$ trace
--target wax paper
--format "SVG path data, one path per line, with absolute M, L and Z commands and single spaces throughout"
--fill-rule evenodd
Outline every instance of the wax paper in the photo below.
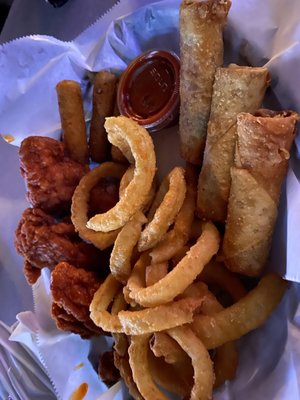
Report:
M 55 88 L 55 84 L 62 79 L 74 79 L 81 83 L 84 95 L 87 121 L 90 114 L 90 89 L 86 72 L 107 68 L 117 73 L 121 72 L 132 59 L 143 51 L 155 48 L 179 51 L 178 18 L 179 0 L 168 0 L 146 5 L 147 1 L 134 2 L 122 1 L 105 16 L 71 42 L 62 42 L 51 37 L 33 36 L 19 39 L 0 47 L 0 66 L 1 80 L 0 103 L 0 133 L 12 135 L 14 139 L 12 144 L 18 145 L 23 138 L 29 135 L 45 135 L 58 138 L 60 134 L 60 125 Z M 299 22 L 300 4 L 297 0 L 282 1 L 278 0 L 235 0 L 231 8 L 225 34 L 225 63 L 234 62 L 259 66 L 267 65 L 272 75 L 272 83 L 267 95 L 265 105 L 276 109 L 291 108 L 300 112 L 300 95 L 296 85 L 300 80 Z M 214 394 L 217 400 L 252 399 L 290 400 L 299 398 L 300 355 L 299 350 L 300 333 L 299 284 L 293 283 L 281 305 L 263 327 L 248 335 L 239 342 L 240 352 L 240 363 L 236 380 L 226 384 Z M 108 391 L 98 379 L 94 369 L 96 353 L 105 349 L 108 343 L 102 338 L 98 349 L 94 341 L 83 341 L 76 335 L 59 332 L 50 317 L 49 275 L 45 272 L 33 288 L 35 311 L 25 315 L 28 324 L 22 324 L 23 334 L 16 337 L 24 343 L 35 348 L 50 378 L 59 399 L 68 399 L 71 393 L 84 381 L 89 385 L 88 399 L 127 399 L 127 391 L 119 384 Z M 278 220 L 268 268 L 278 271 L 286 278 L 295 282 L 300 282 L 298 263 L 300 252 L 298 244 L 300 213 L 298 205 L 300 198 L 298 150 L 298 136 L 293 151 L 287 178 L 283 189 Z M 10 285 L 21 273 L 21 259 L 14 260 L 13 239 L 13 228 L 26 204 L 18 175 L 17 149 L 4 143 L 0 147 L 1 154 L 12 153 L 6 160 L 10 166 L 5 187 L 1 194 L 2 207 L 0 213 L 9 229 L 2 229 L 1 242 L 7 251 L 1 258 L 3 277 L 10 276 Z M 153 135 L 161 176 L 179 161 L 177 127 Z M 35 329 L 30 335 L 25 335 L 30 320 Z M 18 190 L 13 189 L 15 178 L 18 183 Z M 79 362 L 86 368 L 75 369 Z M 22 321 L 24 314 L 20 314 L 18 318 Z M 6 238 L 4 231 L 10 232 Z

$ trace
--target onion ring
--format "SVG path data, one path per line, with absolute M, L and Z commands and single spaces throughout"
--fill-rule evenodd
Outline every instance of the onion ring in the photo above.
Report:
M 131 337 L 131 343 L 128 350 L 129 356 L 129 363 L 131 368 L 134 381 L 140 393 L 141 393 L 145 400 L 169 400 L 158 388 L 154 382 L 151 374 L 150 369 L 148 358 L 149 347 L 148 345 L 149 339 L 149 335 L 139 335 Z
M 102 250 L 112 245 L 117 237 L 119 231 L 118 230 L 105 233 L 106 232 L 96 232 L 86 227 L 88 219 L 88 202 L 91 189 L 94 187 L 100 178 L 110 176 L 121 178 L 127 168 L 122 165 L 110 162 L 105 162 L 87 173 L 80 181 L 74 192 L 72 199 L 71 212 L 71 219 L 74 226 L 80 237 L 84 240 L 90 241 L 93 245 Z
M 128 340 L 126 335 L 122 333 L 112 333 L 115 342 L 114 345 L 114 349 L 121 357 L 126 356 L 128 347 L 129 345 Z M 128 306 L 124 298 L 124 296 L 122 290 L 121 290 L 115 298 L 111 308 L 111 314 L 113 315 L 117 315 L 121 310 L 125 310 Z
M 166 233 L 169 227 L 174 221 L 183 203 L 186 192 L 186 184 L 184 176 L 184 169 L 180 167 L 175 167 L 168 175 L 165 179 L 168 185 L 168 190 L 155 212 L 152 220 L 148 219 L 148 223 L 142 232 L 141 236 L 138 243 L 138 248 L 140 252 L 147 250 L 155 246 L 159 242 L 160 242 Z
M 228 380 L 233 380 L 235 377 L 239 359 L 238 352 L 235 342 L 228 342 L 221 346 L 216 349 L 216 353 L 213 359 L 214 368 L 215 376 L 214 388 L 218 388 L 220 386 Z
M 176 327 L 183 324 L 192 322 L 194 311 L 202 304 L 203 298 L 185 298 L 173 302 L 155 307 L 144 309 L 137 311 L 120 311 L 118 317 L 122 326 L 122 331 L 128 335 L 138 335 L 162 331 L 170 328 Z
M 119 196 L 122 197 L 125 192 L 125 190 L 128 185 L 133 178 L 134 174 L 134 165 L 131 165 L 126 171 L 122 177 L 119 188 Z M 143 214 L 144 212 L 145 214 L 151 205 L 155 195 L 156 191 L 156 180 L 154 177 L 152 184 L 151 189 L 142 207 Z
M 210 223 L 205 223 L 202 234 L 194 246 L 192 246 L 184 258 L 162 279 L 153 285 L 145 288 L 141 280 L 140 267 L 136 264 L 130 277 L 127 283 L 127 287 L 129 290 L 129 297 L 137 303 L 145 307 L 152 307 L 161 304 L 168 303 L 185 290 L 196 278 L 200 274 L 204 267 L 218 250 L 219 246 L 219 234 L 214 225 Z
M 113 249 L 111 253 L 110 260 L 110 269 L 113 276 L 119 281 L 126 284 L 126 283 L 131 271 L 131 261 L 133 250 L 137 243 L 139 239 L 142 229 L 142 225 L 148 221 L 142 212 L 138 211 L 133 217 L 132 219 L 125 224 L 119 233 L 115 241 Z
M 144 400 L 144 398 L 140 393 L 133 379 L 131 368 L 129 362 L 129 358 L 127 352 L 125 356 L 121 356 L 116 352 L 114 352 L 114 362 L 115 366 L 119 369 L 121 377 L 122 377 L 127 387 L 129 392 L 135 400 Z
M 178 344 L 175 340 L 170 337 L 167 333 L 161 332 L 155 332 L 152 337 L 150 341 L 150 347 L 153 353 L 157 357 L 163 357 L 166 363 L 171 364 L 185 364 L 188 357 L 184 351 Z
M 247 294 L 247 291 L 240 280 L 237 275 L 227 269 L 224 264 L 214 261 L 212 261 L 206 265 L 198 278 L 208 284 L 213 284 L 217 286 L 222 289 L 229 294 L 233 301 L 235 302 L 239 300 Z
M 127 156 L 122 147 L 122 142 L 126 143 L 125 147 L 129 146 L 132 154 L 135 160 L 135 165 L 134 176 L 126 188 L 123 196 L 121 197 L 116 205 L 105 213 L 95 215 L 87 223 L 87 227 L 96 231 L 110 232 L 121 227 L 132 218 L 137 211 L 141 210 L 150 192 L 156 168 L 156 161 L 153 143 L 151 137 L 145 129 L 134 121 L 124 116 L 106 118 L 105 127 L 108 133 L 108 140 L 113 144 L 120 148 L 123 153 Z
M 155 332 L 171 328 L 187 323 L 193 322 L 193 312 L 203 303 L 203 298 L 186 298 L 167 304 L 151 308 L 135 311 L 121 311 L 116 315 L 111 314 L 106 310 L 115 297 L 122 285 L 110 274 L 96 292 L 90 305 L 90 317 L 96 325 L 106 331 L 113 333 L 125 333 L 128 335 L 135 335 Z M 168 318 L 164 317 L 168 314 Z
M 214 379 L 213 365 L 208 352 L 206 348 L 190 328 L 186 327 L 176 327 L 178 328 L 171 329 L 167 332 L 181 347 L 189 356 L 191 358 L 194 371 L 194 385 L 191 391 L 190 400 L 208 400 L 212 399 L 212 394 Z
M 234 379 L 236 372 L 239 358 L 237 349 L 234 341 L 230 341 L 217 348 L 213 361 L 215 374 L 215 378 L 214 388 L 221 386 L 226 380 L 230 380 Z M 223 307 L 212 293 L 209 290 L 206 296 L 203 301 L 201 308 L 201 312 L 206 315 L 213 315 L 223 310 Z
M 119 197 L 121 198 L 124 194 L 127 187 L 132 180 L 134 175 L 134 171 L 135 169 L 134 165 L 130 165 L 125 172 L 122 177 L 120 181 L 119 190 Z
M 176 217 L 173 229 L 168 232 L 163 240 L 152 250 L 150 254 L 153 263 L 159 263 L 163 261 L 171 259 L 187 242 L 189 239 L 192 224 L 194 217 L 194 213 L 196 205 L 196 188 L 195 184 L 187 179 L 187 186 L 186 195 L 183 204 Z
M 121 324 L 117 315 L 111 315 L 107 310 L 108 307 L 121 288 L 121 284 L 110 274 L 100 286 L 98 290 L 95 293 L 92 301 L 90 305 L 90 317 L 97 326 L 103 326 L 102 329 L 108 332 L 122 332 L 122 328 Z
M 148 360 L 151 373 L 155 382 L 156 383 L 167 390 L 178 395 L 181 398 L 187 399 L 193 385 L 193 369 L 189 357 L 185 354 L 189 362 L 189 368 L 184 367 L 181 365 L 178 366 L 174 364 L 171 365 L 166 363 L 162 358 L 155 357 L 150 351 L 149 353 Z M 172 339 L 167 335 L 170 340 L 174 340 Z M 178 347 L 176 342 L 174 341 Z
M 235 340 L 263 324 L 280 302 L 284 294 L 287 287 L 287 282 L 274 273 L 269 273 L 262 278 L 257 287 L 252 290 L 244 297 L 236 303 L 229 307 L 211 316 L 205 315 L 196 315 L 191 327 L 196 334 L 208 349 L 212 349 L 218 347 L 227 342 Z
M 151 264 L 146 267 L 145 274 L 145 280 L 146 286 L 150 286 L 153 284 L 157 282 L 165 276 L 167 275 L 168 271 L 168 263 L 166 262 L 161 262 L 163 263 Z

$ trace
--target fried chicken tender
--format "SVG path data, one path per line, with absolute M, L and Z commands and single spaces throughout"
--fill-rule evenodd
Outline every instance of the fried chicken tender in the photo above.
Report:
M 30 136 L 22 141 L 19 152 L 21 173 L 26 182 L 28 191 L 27 194 L 28 201 L 35 207 L 37 207 L 49 213 L 62 213 L 70 208 L 72 196 L 75 189 L 83 175 L 88 171 L 88 168 L 70 159 L 67 154 L 63 143 L 48 137 Z
M 83 337 L 89 337 L 93 335 L 100 335 L 104 332 L 94 324 L 90 318 L 89 307 L 95 292 L 99 288 L 101 281 L 95 272 L 76 267 L 66 262 L 60 262 L 54 269 L 51 274 L 51 282 L 50 287 L 54 304 L 52 307 L 52 317 L 54 318 L 59 329 L 70 331 L 78 333 Z
M 65 261 L 77 267 L 83 267 L 87 269 L 97 269 L 100 273 L 104 272 L 104 268 L 102 268 L 101 257 L 103 258 L 101 252 L 92 245 L 84 242 L 78 237 L 72 224 L 68 219 L 58 223 L 53 216 L 48 215 L 40 209 L 36 208 L 29 208 L 24 211 L 16 231 L 15 240 L 15 246 L 19 254 L 25 257 L 25 261 L 24 272 L 27 279 L 30 284 L 35 283 L 40 274 L 40 269 L 46 267 L 53 269 L 60 261 Z

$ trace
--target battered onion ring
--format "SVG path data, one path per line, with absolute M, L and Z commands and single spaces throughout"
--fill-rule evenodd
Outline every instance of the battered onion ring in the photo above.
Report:
M 213 365 L 208 352 L 206 348 L 193 332 L 192 330 L 187 327 L 178 327 L 167 331 L 167 333 L 175 340 L 189 356 L 191 358 L 194 371 L 194 385 L 191 391 L 190 400 L 208 400 L 212 399 L 212 394 L 214 379 Z
M 87 227 L 96 231 L 110 232 L 121 227 L 132 218 L 137 211 L 141 210 L 150 192 L 156 168 L 156 162 L 154 148 L 152 140 L 146 129 L 139 125 L 135 121 L 123 116 L 106 118 L 105 127 L 108 133 L 108 140 L 113 144 L 120 148 L 123 153 L 127 156 L 122 146 L 129 146 L 132 154 L 135 160 L 135 165 L 134 176 L 126 188 L 124 194 L 115 206 L 105 213 L 95 215 L 87 223 Z
M 157 357 L 163 357 L 166 363 L 171 364 L 185 364 L 188 358 L 188 357 L 184 350 L 180 347 L 176 341 L 170 337 L 167 333 L 161 332 L 155 332 L 152 337 L 150 341 L 150 347 L 153 353 Z
M 215 355 L 213 359 L 215 378 L 214 388 L 221 386 L 226 380 L 230 380 L 234 379 L 236 372 L 239 358 L 237 349 L 234 341 L 232 341 L 224 344 L 216 349 Z M 223 310 L 223 307 L 212 293 L 208 291 L 208 292 L 202 304 L 201 308 L 201 312 L 206 315 L 213 315 Z
M 239 357 L 237 348 L 234 342 L 228 342 L 216 349 L 216 353 L 213 359 L 215 377 L 214 388 L 217 388 L 223 384 L 228 380 L 233 380 L 235 377 L 238 364 Z
M 126 284 L 126 283 L 131 271 L 131 261 L 133 250 L 137 243 L 141 233 L 142 229 L 142 225 L 148 221 L 142 212 L 138 211 L 133 217 L 132 219 L 125 224 L 119 233 L 115 241 L 113 249 L 111 253 L 110 260 L 110 269 L 113 276 L 119 281 Z
M 189 239 L 192 223 L 194 218 L 194 214 L 196 203 L 196 186 L 192 184 L 187 181 L 187 187 L 186 196 L 184 200 L 183 204 L 175 220 L 174 227 L 168 232 L 163 240 L 152 250 L 150 254 L 153 263 L 159 263 L 163 261 L 171 259 L 187 242 Z
M 128 350 L 129 356 L 129 364 L 130 364 L 134 381 L 140 393 L 141 393 L 145 400 L 169 400 L 158 388 L 154 382 L 152 376 L 150 369 L 148 358 L 149 347 L 148 346 L 149 339 L 149 335 L 139 335 L 131 337 L 131 343 Z
M 134 165 L 131 165 L 126 171 L 122 177 L 119 188 L 119 197 L 123 196 L 125 192 L 125 190 L 128 185 L 133 178 L 134 174 Z M 152 184 L 151 189 L 142 207 L 143 214 L 144 212 L 145 214 L 151 205 L 155 195 L 156 191 L 156 180 L 154 177 Z
M 134 176 L 134 172 L 135 168 L 134 165 L 130 165 L 127 169 L 125 173 L 123 175 L 120 181 L 119 190 L 119 197 L 121 198 L 124 194 L 127 187 L 132 180 Z
M 145 400 L 143 396 L 140 394 L 138 389 L 133 379 L 131 368 L 129 362 L 129 358 L 127 352 L 125 356 L 121 356 L 116 352 L 114 352 L 114 362 L 115 366 L 119 369 L 121 377 L 122 377 L 127 387 L 129 392 L 134 399 L 137 400 Z
M 110 274 L 96 292 L 90 305 L 90 317 L 96 325 L 100 327 L 105 331 L 113 333 L 124 333 L 131 335 L 150 333 L 167 329 L 187 323 L 193 322 L 193 312 L 203 303 L 203 298 L 186 298 L 163 305 L 147 309 L 135 311 L 121 311 L 116 315 L 111 314 L 106 310 L 119 291 L 121 284 Z
M 107 309 L 121 288 L 121 284 L 110 274 L 95 293 L 92 301 L 90 305 L 90 317 L 97 326 L 103 326 L 103 330 L 110 332 L 122 332 L 122 328 L 121 324 L 117 315 L 113 315 L 108 312 Z
M 212 349 L 218 347 L 227 342 L 232 341 L 237 339 L 263 324 L 280 302 L 284 294 L 287 287 L 287 282 L 274 273 L 269 273 L 262 278 L 257 287 L 252 290 L 244 297 L 236 303 L 220 312 L 212 316 L 204 315 L 196 315 L 191 327 L 196 334 L 208 349 Z
M 175 167 L 168 175 L 165 179 L 168 185 L 168 190 L 155 212 L 153 219 L 150 220 L 142 232 L 141 236 L 138 243 L 138 248 L 140 252 L 147 250 L 155 246 L 159 242 L 161 241 L 170 226 L 174 221 L 183 203 L 186 192 L 186 184 L 184 176 L 185 170 L 180 167 Z
M 88 219 L 88 203 L 91 189 L 94 187 L 101 178 L 110 176 L 118 178 L 121 178 L 127 168 L 122 165 L 110 162 L 105 162 L 87 173 L 80 181 L 74 192 L 72 199 L 71 212 L 71 219 L 74 226 L 80 237 L 84 240 L 90 241 L 93 245 L 102 250 L 112 245 L 117 237 L 119 231 L 118 230 L 105 233 L 106 232 L 96 232 L 86 227 Z
M 185 354 L 189 362 L 189 367 L 178 365 L 173 364 L 173 365 L 168 364 L 161 358 L 155 357 L 150 351 L 149 353 L 148 360 L 151 373 L 155 382 L 162 387 L 171 392 L 177 394 L 181 398 L 188 399 L 193 383 L 193 369 L 189 357 Z M 172 339 L 167 335 L 170 340 L 174 340 Z
M 150 286 L 157 282 L 165 276 L 167 275 L 168 271 L 168 263 L 166 262 L 161 262 L 163 263 L 151 264 L 146 267 L 145 274 L 145 280 L 146 286 Z
M 238 277 L 238 276 L 226 268 L 224 264 L 216 261 L 212 261 L 206 265 L 203 270 L 199 276 L 199 279 L 203 281 L 209 285 L 213 284 L 224 290 L 224 291 L 228 293 L 234 302 L 238 301 L 247 294 L 247 291 Z
M 205 223 L 202 234 L 194 246 L 192 246 L 184 258 L 162 279 L 153 285 L 145 288 L 141 278 L 141 272 L 139 266 L 136 264 L 130 277 L 127 283 L 127 287 L 129 290 L 129 297 L 137 303 L 145 307 L 152 307 L 161 304 L 167 303 L 171 301 L 185 290 L 196 278 L 200 274 L 204 267 L 218 250 L 219 246 L 219 234 L 214 225 L 210 223 Z
M 129 343 L 126 335 L 122 333 L 113 333 L 112 335 L 114 339 L 115 343 L 114 344 L 114 350 L 122 357 L 126 356 Z M 128 306 L 128 305 L 125 300 L 122 290 L 121 290 L 115 298 L 111 308 L 111 314 L 113 315 L 117 315 L 121 310 L 125 310 Z
M 122 331 L 128 335 L 138 335 L 162 331 L 164 330 L 182 325 L 186 323 L 192 322 L 195 309 L 196 310 L 201 304 L 204 298 L 185 298 L 170 303 L 137 311 L 120 311 L 118 317 L 122 326 Z

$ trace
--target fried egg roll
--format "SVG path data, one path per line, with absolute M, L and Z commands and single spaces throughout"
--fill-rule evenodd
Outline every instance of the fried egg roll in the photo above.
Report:
M 262 273 L 268 257 L 276 218 L 282 183 L 285 177 L 288 167 L 289 153 L 294 137 L 296 123 L 298 119 L 298 114 L 291 111 L 276 112 L 268 110 L 260 110 L 254 114 L 240 113 L 237 119 L 237 137 L 234 166 L 231 170 L 231 187 L 228 206 L 228 211 L 222 250 L 225 264 L 232 271 L 250 276 L 258 276 Z
M 88 164 L 88 150 L 87 139 L 82 96 L 80 84 L 78 82 L 70 80 L 62 80 L 56 86 L 57 96 L 63 134 L 63 140 L 70 158 L 84 165 Z
M 201 164 L 202 160 L 210 111 L 213 85 L 216 68 L 223 64 L 223 29 L 231 3 L 230 0 L 183 0 L 180 9 L 180 55 L 181 61 L 180 84 L 180 98 L 181 102 L 180 109 L 179 127 L 180 137 L 180 148 L 182 157 L 187 161 L 194 164 Z
M 216 72 L 213 88 L 213 93 L 210 117 L 207 135 L 203 162 L 198 184 L 197 209 L 197 214 L 202 217 L 215 221 L 224 222 L 227 214 L 227 206 L 231 182 L 230 169 L 233 165 L 237 125 L 237 115 L 242 112 L 246 112 L 251 113 L 256 111 L 261 105 L 269 79 L 268 70 L 264 68 L 244 67 L 235 65 L 231 65 L 227 68 L 218 68 Z
M 93 107 L 90 131 L 89 145 L 90 149 L 90 155 L 92 160 L 99 163 L 110 159 L 110 152 L 111 146 L 107 138 L 107 133 L 104 127 L 105 118 L 113 115 L 114 111 L 116 94 L 116 89 L 118 78 L 112 73 L 103 70 L 98 72 L 95 78 L 93 92 Z

